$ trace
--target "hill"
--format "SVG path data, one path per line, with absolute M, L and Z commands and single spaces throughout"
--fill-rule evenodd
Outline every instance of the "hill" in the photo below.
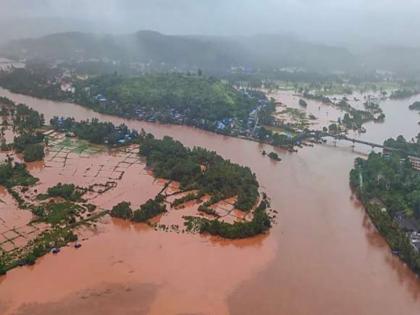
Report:
M 330 46 L 305 42 L 292 37 L 276 35 L 259 35 L 243 37 L 182 36 L 166 35 L 151 31 L 140 31 L 134 34 L 116 35 L 83 33 L 79 32 L 61 33 L 54 34 L 34 39 L 13 40 L 3 45 L 0 49 L 1 55 L 23 59 L 38 59 L 50 61 L 61 60 L 72 60 L 77 61 L 93 59 L 104 59 L 128 62 L 135 62 L 159 65 L 164 64 L 169 67 L 185 68 L 189 69 L 224 70 L 234 67 L 241 67 L 246 69 L 265 68 L 271 69 L 276 68 L 291 67 L 304 68 L 310 70 L 346 70 L 354 68 L 357 58 L 344 48 Z

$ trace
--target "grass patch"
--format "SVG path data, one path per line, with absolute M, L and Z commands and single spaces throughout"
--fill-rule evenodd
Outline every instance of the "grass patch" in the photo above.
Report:
M 70 224 L 75 222 L 75 216 L 82 208 L 82 207 L 73 203 L 67 202 L 61 203 L 52 203 L 47 205 L 44 220 L 48 223 L 54 225 L 62 223 L 70 223 Z

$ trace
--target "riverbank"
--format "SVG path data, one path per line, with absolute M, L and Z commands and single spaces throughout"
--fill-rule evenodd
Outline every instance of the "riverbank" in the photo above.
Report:
M 360 158 L 356 159 L 354 167 L 350 174 L 350 184 L 358 197 L 364 205 L 373 222 L 388 243 L 393 253 L 397 255 L 415 272 L 420 276 L 420 244 L 418 236 L 420 229 L 420 197 L 419 193 L 420 185 L 420 173 L 409 157 L 409 152 L 400 151 L 381 154 L 372 153 L 366 160 Z M 392 143 L 408 151 L 417 151 L 420 147 L 419 142 L 415 143 L 408 142 L 402 137 L 398 137 L 397 141 L 390 139 L 384 143 Z

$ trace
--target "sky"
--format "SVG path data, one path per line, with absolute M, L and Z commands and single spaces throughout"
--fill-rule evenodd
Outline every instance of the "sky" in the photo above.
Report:
M 28 19 L 33 18 L 46 18 L 75 19 L 89 21 L 92 25 L 92 30 L 99 32 L 131 32 L 142 29 L 154 30 L 169 34 L 244 35 L 266 33 L 293 34 L 305 39 L 327 43 L 350 43 L 399 44 L 415 46 L 420 45 L 420 0 L 0 0 L 0 18 L 4 20 L 10 18 Z

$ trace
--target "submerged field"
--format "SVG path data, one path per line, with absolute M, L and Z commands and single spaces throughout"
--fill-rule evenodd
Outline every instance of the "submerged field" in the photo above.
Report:
M 6 190 L 0 190 L 0 252 L 4 255 L 7 266 L 28 263 L 28 256 L 40 245 L 50 248 L 76 242 L 77 238 L 70 238 L 73 232 L 82 240 L 87 228 L 93 231 L 101 224 L 102 218 L 114 206 L 121 202 L 128 202 L 136 208 L 158 194 L 162 195 L 168 211 L 146 222 L 156 230 L 178 233 L 195 232 L 185 226 L 186 218 L 204 218 L 232 224 L 236 222 L 251 222 L 254 212 L 245 213 L 235 207 L 237 197 L 230 198 L 216 202 L 210 202 L 206 212 L 200 210 L 203 203 L 209 202 L 211 196 L 205 195 L 199 198 L 183 199 L 195 191 L 182 189 L 177 182 L 155 178 L 143 159 L 139 155 L 139 145 L 132 145 L 113 149 L 100 145 L 94 145 L 74 137 L 68 137 L 63 133 L 50 130 L 44 133 L 47 138 L 46 155 L 43 161 L 27 163 L 27 167 L 31 174 L 39 180 L 36 184 L 28 187 L 17 187 L 13 190 L 23 199 L 19 202 Z M 49 189 L 62 183 L 74 185 L 83 192 L 81 200 L 68 200 L 58 197 L 48 196 Z M 48 213 L 40 219 L 35 216 L 34 207 L 42 208 Z M 9 155 L 19 163 L 21 157 L 9 151 Z

